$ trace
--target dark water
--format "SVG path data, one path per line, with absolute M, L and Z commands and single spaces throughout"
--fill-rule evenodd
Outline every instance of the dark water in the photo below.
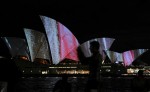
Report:
M 62 78 L 60 77 L 36 77 L 38 78 L 32 77 L 28 77 L 30 78 L 21 78 L 23 79 L 19 82 L 18 83 L 16 86 L 16 92 L 52 92 L 52 90 L 56 82 Z M 69 77 L 68 82 L 71 83 L 72 87 L 72 92 L 83 92 L 84 88 L 84 87 L 86 83 L 87 78 L 85 78 L 79 77 L 81 78 L 73 77 Z
M 16 92 L 52 92 L 52 90 L 56 82 L 62 78 L 60 77 L 38 77 L 36 78 L 30 77 L 26 78 L 22 78 L 22 80 L 15 86 L 17 86 L 16 88 Z M 131 77 L 127 77 L 123 78 L 119 77 L 114 78 L 110 77 L 106 77 L 101 79 L 101 84 L 102 84 L 100 88 L 101 88 L 101 92 L 132 92 L 131 89 L 131 79 L 132 79 Z M 83 92 L 83 90 L 84 90 L 87 79 L 86 77 L 69 77 L 68 82 L 71 83 L 72 87 L 72 92 Z

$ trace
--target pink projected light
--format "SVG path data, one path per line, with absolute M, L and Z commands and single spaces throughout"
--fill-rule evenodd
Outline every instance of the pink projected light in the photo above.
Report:
M 128 51 L 122 53 L 123 57 L 124 64 L 125 66 L 129 66 L 131 63 L 132 65 L 132 63 L 134 59 L 134 51 L 132 50 Z
M 55 20 L 48 17 L 42 16 L 40 16 L 44 26 L 48 40 L 51 51 L 53 64 L 57 64 L 63 60 L 66 59 L 70 59 L 78 62 L 77 49 L 77 48 L 79 45 L 79 44 L 75 36 L 63 25 Z
M 64 60 L 62 59 L 66 58 L 78 61 L 77 52 L 77 48 L 79 45 L 79 44 L 76 38 L 75 37 L 66 27 L 61 24 L 62 23 L 57 22 L 58 30 L 59 41 L 60 47 L 59 46 L 60 52 L 60 60 Z
M 149 49 L 138 49 L 134 50 L 130 50 L 122 53 L 124 61 L 123 59 L 124 62 L 124 65 L 127 66 L 131 65 L 134 60 L 136 59 L 148 50 Z
M 149 49 L 135 49 L 137 50 L 132 50 L 126 51 L 122 53 L 115 52 L 113 51 L 108 51 L 110 50 L 106 51 L 106 53 L 111 61 L 113 63 L 117 62 L 117 61 L 125 63 L 124 64 L 124 66 L 130 66 L 135 59 L 136 59 L 141 55 L 147 51 Z

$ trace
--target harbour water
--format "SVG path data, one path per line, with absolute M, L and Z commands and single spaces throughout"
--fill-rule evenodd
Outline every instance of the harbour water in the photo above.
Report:
M 22 78 L 22 80 L 17 83 L 16 88 L 16 92 L 52 92 L 52 90 L 56 82 L 62 78 L 60 77 L 29 77 L 27 78 Z M 131 81 L 133 77 L 103 77 L 101 81 L 101 88 L 100 86 L 101 92 L 132 92 L 131 89 Z M 72 92 L 83 92 L 86 84 L 87 78 L 88 77 L 69 77 L 68 82 L 71 83 L 72 88 Z M 149 77 L 148 80 L 149 82 Z

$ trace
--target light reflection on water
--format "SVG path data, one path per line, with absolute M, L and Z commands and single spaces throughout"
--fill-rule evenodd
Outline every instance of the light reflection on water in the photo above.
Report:
M 37 78 L 33 77 L 27 77 L 29 78 L 23 77 L 22 80 L 23 81 L 21 81 L 17 84 L 16 91 L 17 92 L 21 91 L 22 92 L 52 92 L 52 90 L 56 82 L 62 78 L 60 77 L 35 77 Z M 69 84 L 70 82 L 72 86 L 72 92 L 83 92 L 83 88 L 85 87 L 83 87 L 87 78 L 81 77 L 80 78 L 74 77 L 69 77 L 68 80 Z M 80 87 L 77 81 L 80 81 L 81 86 Z
M 37 78 L 33 77 L 24 78 L 26 77 L 22 78 L 22 81 L 19 82 L 16 88 L 17 91 L 15 92 L 52 92 L 52 90 L 56 82 L 62 78 L 60 77 L 35 77 Z M 131 88 L 130 85 L 132 77 L 123 77 L 125 78 L 119 77 L 103 77 L 101 80 L 101 92 L 131 92 Z M 72 86 L 72 92 L 83 92 L 83 91 L 85 87 L 85 85 L 87 81 L 87 77 L 69 77 L 68 80 L 69 84 L 70 82 Z

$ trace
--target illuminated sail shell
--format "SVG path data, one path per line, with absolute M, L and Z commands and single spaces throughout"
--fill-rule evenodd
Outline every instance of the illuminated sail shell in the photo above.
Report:
M 44 34 L 44 33 L 30 29 L 26 29 L 26 27 L 24 30 L 27 41 L 28 44 L 31 57 L 31 59 L 33 62 L 35 58 L 39 58 L 46 59 L 50 61 L 50 56 L 49 49 L 46 37 Z
M 50 46 L 52 57 L 53 64 L 57 64 L 62 61 L 62 60 L 67 58 L 68 59 L 75 60 L 73 61 L 78 61 L 77 50 L 76 50 L 79 44 L 76 38 L 71 32 L 70 30 L 65 27 L 65 26 L 53 19 L 45 16 L 40 16 L 44 26 L 48 40 Z
M 120 53 L 113 51 L 108 51 L 110 50 L 105 51 L 107 55 L 108 56 L 112 63 L 119 62 L 123 62 L 125 66 L 128 66 L 132 64 L 132 62 L 144 53 L 149 49 L 136 49 L 134 50 L 129 50 L 122 53 Z
M 10 53 L 12 57 L 19 56 L 26 56 L 29 60 L 30 58 L 29 49 L 25 40 L 25 39 L 17 37 L 2 37 L 2 38 L 6 44 L 9 49 Z
M 85 56 L 87 57 L 91 56 L 91 53 L 89 47 L 90 49 L 90 42 L 93 41 L 98 41 L 100 43 L 100 47 L 99 51 L 103 57 L 103 61 L 104 60 L 106 56 L 105 57 L 104 51 L 109 49 L 114 41 L 116 39 L 110 38 L 94 38 L 96 39 L 92 39 L 88 41 L 87 41 L 80 45 L 81 47 L 81 49 Z

